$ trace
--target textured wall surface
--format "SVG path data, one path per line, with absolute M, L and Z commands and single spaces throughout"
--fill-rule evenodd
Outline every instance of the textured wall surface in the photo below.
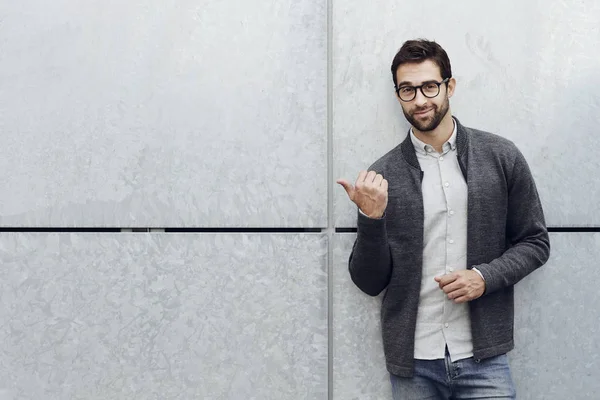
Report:
M 386 370 L 382 344 L 380 318 L 381 295 L 374 298 L 363 293 L 353 284 L 348 271 L 348 257 L 355 239 L 356 234 L 336 234 L 333 238 L 333 324 L 332 328 L 333 340 L 333 400 L 376 400 L 391 399 L 391 388 L 388 374 Z
M 0 224 L 4 226 L 127 226 L 248 227 L 326 226 L 326 8 L 324 2 L 285 0 L 269 2 L 160 1 L 133 2 L 60 0 L 53 2 L 36 0 L 25 2 L 4 2 L 0 7 L 0 59 L 0 129 L 3 138 L 0 153 L 0 181 L 7 196 L 0 198 Z
M 600 1 L 440 1 L 266 1 L 156 0 L 127 2 L 90 0 L 33 1 L 0 3 L 0 227 L 16 228 L 0 234 L 0 400 L 51 399 L 287 399 L 384 400 L 392 398 L 382 350 L 379 321 L 380 297 L 372 298 L 359 291 L 350 280 L 346 265 L 355 234 L 334 234 L 334 228 L 355 227 L 356 210 L 334 179 L 350 179 L 405 138 L 408 127 L 394 94 L 389 66 L 399 46 L 407 39 L 421 37 L 437 40 L 449 53 L 458 84 L 451 110 L 465 125 L 491 131 L 513 140 L 525 155 L 534 174 L 550 227 L 600 227 L 600 163 L 594 155 L 600 144 L 596 121 L 600 111 L 600 57 Z M 517 285 L 516 350 L 510 354 L 520 399 L 596 399 L 600 390 L 598 279 L 594 273 L 600 257 L 600 233 L 553 233 L 550 263 Z M 158 228 L 328 228 L 320 234 L 268 231 L 264 233 L 23 233 L 21 227 Z
M 560 400 L 564 399 L 591 400 L 599 398 L 600 388 L 600 344 L 598 340 L 600 333 L 600 293 L 597 289 L 600 285 L 600 278 L 597 273 L 600 256 L 600 233 L 562 233 L 551 235 L 554 256 L 547 265 L 526 278 L 516 286 L 515 333 L 515 350 L 510 353 L 514 375 L 520 400 Z
M 448 51 L 457 87 L 450 106 L 464 125 L 490 131 L 513 140 L 528 160 L 540 192 L 549 226 L 600 226 L 599 200 L 600 187 L 594 180 L 600 173 L 600 162 L 592 157 L 581 158 L 583 153 L 600 147 L 600 137 L 597 133 L 597 116 L 600 112 L 600 59 L 597 55 L 597 45 L 600 40 L 600 2 L 572 1 L 525 2 L 514 0 L 493 3 L 470 1 L 450 5 L 440 0 L 421 2 L 378 0 L 368 3 L 355 0 L 333 3 L 333 103 L 334 175 L 354 180 L 359 173 L 405 138 L 408 127 L 394 93 L 390 65 L 396 52 L 405 40 L 420 37 L 436 40 Z M 355 212 L 341 188 L 335 191 L 335 226 L 355 226 Z
M 187 234 L 13 234 L 0 237 L 0 389 L 10 394 L 10 399 L 145 399 L 327 399 L 327 304 L 326 237 L 320 234 L 297 235 Z

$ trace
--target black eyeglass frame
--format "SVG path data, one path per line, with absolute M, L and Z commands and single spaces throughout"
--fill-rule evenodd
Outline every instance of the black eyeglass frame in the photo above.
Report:
M 415 99 L 417 93 L 417 89 L 420 90 L 424 97 L 429 98 L 434 98 L 438 96 L 440 92 L 440 86 L 445 83 L 448 83 L 451 77 L 449 77 L 439 82 L 432 81 L 426 82 L 419 86 L 412 86 L 406 85 L 398 87 L 395 87 L 395 91 L 397 95 L 400 100 L 405 102 L 409 102 Z M 438 89 L 437 93 L 435 95 L 431 96 L 426 95 L 423 90 L 423 86 L 429 85 L 430 84 L 436 84 Z M 412 98 L 408 100 L 403 99 L 400 96 L 399 91 L 404 88 L 411 88 L 414 90 L 414 94 Z

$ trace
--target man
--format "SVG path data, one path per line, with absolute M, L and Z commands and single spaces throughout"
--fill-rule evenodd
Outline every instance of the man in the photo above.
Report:
M 406 41 L 394 58 L 391 69 L 397 98 L 411 127 L 406 140 L 359 174 L 354 186 L 344 180 L 338 180 L 358 209 L 357 238 L 350 256 L 349 269 L 353 281 L 365 293 L 375 296 L 387 288 L 382 304 L 382 332 L 387 368 L 390 374 L 394 399 L 514 399 L 516 395 L 507 360 L 506 353 L 513 348 L 513 285 L 547 261 L 550 248 L 543 212 L 534 182 L 524 157 L 512 142 L 495 135 L 466 127 L 452 117 L 449 103 L 456 86 L 447 54 L 437 43 L 425 40 Z

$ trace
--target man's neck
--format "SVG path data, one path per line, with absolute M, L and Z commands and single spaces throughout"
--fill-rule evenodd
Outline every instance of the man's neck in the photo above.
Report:
M 441 122 L 434 130 L 430 131 L 423 132 L 418 130 L 414 127 L 412 127 L 413 132 L 417 138 L 426 144 L 432 145 L 437 152 L 441 153 L 443 145 L 451 137 L 454 130 L 454 122 L 451 115 L 450 110 Z

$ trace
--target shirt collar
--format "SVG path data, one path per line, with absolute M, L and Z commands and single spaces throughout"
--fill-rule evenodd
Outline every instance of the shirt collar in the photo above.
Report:
M 426 154 L 434 152 L 435 150 L 432 146 L 427 144 L 423 142 L 415 136 L 412 127 L 410 129 L 410 135 L 412 143 L 416 151 L 421 154 Z M 442 148 L 442 152 L 445 153 L 450 150 L 456 150 L 457 129 L 457 125 L 453 118 L 453 130 L 452 134 L 448 140 L 443 144 Z

